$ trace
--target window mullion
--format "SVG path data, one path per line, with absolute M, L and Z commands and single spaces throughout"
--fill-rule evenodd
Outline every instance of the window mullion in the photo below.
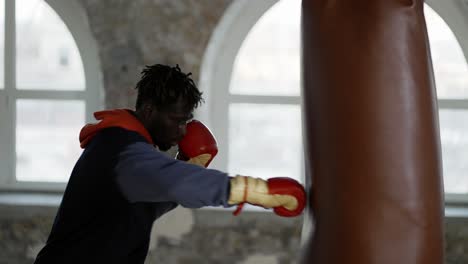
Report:
M 0 118 L 1 122 L 6 125 L 0 126 L 0 168 L 2 168 L 0 171 L 0 185 L 5 185 L 9 183 L 13 180 L 12 169 L 10 160 L 12 160 L 14 152 L 12 152 L 11 132 L 11 117 L 9 114 L 9 106 L 7 103 L 7 94 L 3 92 L 3 95 L 0 95 Z
M 300 105 L 301 101 L 301 97 L 299 96 L 279 96 L 257 95 L 235 94 L 229 94 L 228 96 L 228 100 L 233 103 L 243 103 L 266 104 L 291 104 Z
M 11 95 L 16 89 L 15 80 L 16 46 L 15 48 L 16 38 L 15 15 L 15 1 L 5 1 L 5 54 L 4 58 L 5 70 L 5 88 L 7 92 Z
M 3 125 L 2 128 L 0 140 L 2 148 L 0 156 L 0 164 L 2 168 L 2 175 L 0 175 L 0 185 L 12 184 L 16 181 L 15 174 L 16 155 L 15 148 L 15 103 L 14 99 L 15 85 L 15 1 L 5 1 L 5 31 L 4 40 L 5 44 L 4 49 L 4 86 L 5 92 L 1 99 L 0 114 Z
M 85 91 L 70 91 L 50 90 L 15 90 L 15 98 L 17 99 L 21 98 L 22 99 L 38 99 L 38 100 L 42 99 L 65 100 L 81 100 L 85 101 L 87 97 Z
M 468 110 L 468 99 L 439 99 L 438 102 L 439 108 L 442 109 L 464 109 Z

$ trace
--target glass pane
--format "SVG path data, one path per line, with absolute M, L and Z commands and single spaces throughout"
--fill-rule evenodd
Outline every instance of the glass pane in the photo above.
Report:
M 228 170 L 230 173 L 247 175 L 264 178 L 270 178 L 276 176 L 285 176 L 301 180 L 302 155 L 301 120 L 300 107 L 296 105 L 275 105 L 241 104 L 231 104 L 229 110 L 229 143 Z
M 40 89 L 63 90 L 84 90 L 85 86 L 84 72 L 82 62 L 75 42 L 71 34 L 68 30 L 64 23 L 51 7 L 44 0 L 17 0 L 16 13 L 16 21 L 17 39 L 16 43 L 17 55 L 16 71 L 17 87 L 20 89 Z
M 68 180 L 71 171 L 81 152 L 79 144 L 78 135 L 80 130 L 85 123 L 85 103 L 81 101 L 28 100 L 18 100 L 16 106 L 17 115 L 16 120 L 16 178 L 20 181 L 29 181 L 64 182 Z
M 425 4 L 425 13 L 431 50 L 431 56 L 433 61 L 433 65 L 436 84 L 438 97 L 444 99 L 453 99 L 468 98 L 468 66 L 460 45 L 451 30 L 442 18 L 428 6 Z
M 296 0 L 283 0 L 274 5 L 270 10 L 266 12 L 248 34 L 240 49 L 234 64 L 232 77 L 230 87 L 230 92 L 236 94 L 269 95 L 299 95 L 300 91 L 300 1 Z
M 450 193 L 468 193 L 468 114 L 468 110 L 440 110 L 440 117 L 441 135 L 443 160 L 444 176 L 445 192 Z

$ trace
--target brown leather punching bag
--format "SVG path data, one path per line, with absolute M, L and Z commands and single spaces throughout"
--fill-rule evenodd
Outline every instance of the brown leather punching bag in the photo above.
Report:
M 444 264 L 443 213 L 443 191 L 437 103 L 425 23 L 422 0 L 302 0 L 303 86 L 303 103 L 307 168 L 309 180 L 313 181 L 310 196 L 313 231 L 305 235 L 306 244 L 302 249 L 301 263 L 330 264 Z

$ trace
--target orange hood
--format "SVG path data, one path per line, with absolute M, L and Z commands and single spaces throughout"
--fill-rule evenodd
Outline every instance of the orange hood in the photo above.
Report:
M 148 142 L 154 145 L 153 141 L 149 133 L 140 121 L 133 115 L 131 113 L 129 109 L 116 109 L 112 110 L 108 110 L 100 111 L 94 113 L 94 117 L 101 122 L 90 124 L 86 124 L 82 129 L 79 136 L 80 144 L 81 148 L 85 148 L 86 146 L 97 133 L 103 129 L 111 127 L 119 127 L 128 130 L 136 132 L 143 136 Z

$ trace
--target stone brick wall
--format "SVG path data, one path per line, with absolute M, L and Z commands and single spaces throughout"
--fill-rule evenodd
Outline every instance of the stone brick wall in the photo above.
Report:
M 468 263 L 468 218 L 459 218 L 446 218 L 445 224 L 446 232 L 445 241 L 446 239 L 446 264 L 459 264 Z
M 269 212 L 244 212 L 239 216 L 235 217 L 229 212 L 222 210 L 205 209 L 201 210 L 191 210 L 180 207 L 161 218 L 155 223 L 151 237 L 150 249 L 146 263 L 185 264 L 213 264 L 217 263 L 230 264 L 290 264 L 297 263 L 300 249 L 300 237 L 302 225 L 302 218 L 280 218 Z M 57 209 L 55 206 L 26 206 L 0 205 L 0 264 L 21 264 L 32 263 L 37 253 L 45 243 Z M 446 218 L 446 264 L 468 264 L 468 218 Z
M 186 0 L 182 1 L 162 0 L 79 0 L 87 12 L 90 27 L 98 45 L 104 81 L 105 97 L 106 106 L 110 108 L 121 107 L 133 107 L 136 95 L 133 88 L 138 80 L 140 72 L 145 65 L 159 63 L 172 65 L 179 64 L 184 72 L 192 72 L 194 80 L 198 80 L 202 58 L 212 32 L 226 8 L 232 0 Z
M 161 218 L 155 223 L 151 237 L 150 249 L 146 263 L 185 264 L 204 263 L 246 264 L 250 263 L 261 264 L 278 264 L 295 263 L 300 247 L 300 235 L 302 224 L 302 218 L 280 218 L 269 212 L 243 212 L 240 216 L 234 217 L 230 212 L 223 210 L 192 210 L 179 207 Z M 32 263 L 35 257 L 46 241 L 56 213 L 57 207 L 43 206 L 26 206 L 0 205 L 0 264 L 15 264 Z

